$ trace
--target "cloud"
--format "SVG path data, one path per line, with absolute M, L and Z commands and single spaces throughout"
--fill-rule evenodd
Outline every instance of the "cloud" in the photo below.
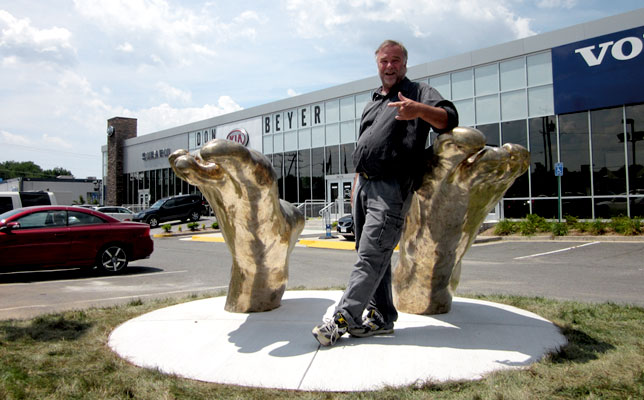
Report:
M 158 131 L 174 127 L 240 110 L 243 108 L 236 103 L 228 96 L 221 96 L 216 105 L 208 104 L 198 107 L 175 108 L 166 103 L 157 106 L 131 111 L 127 110 L 123 110 L 119 116 L 130 117 L 138 118 L 138 129 L 139 135 Z
M 15 134 L 2 130 L 0 130 L 0 142 L 6 144 L 11 144 L 23 146 L 27 146 L 33 143 L 29 139 L 23 136 Z
M 18 58 L 28 62 L 48 62 L 58 64 L 70 64 L 76 62 L 76 51 L 70 42 L 72 34 L 68 29 L 56 27 L 42 29 L 32 26 L 29 18 L 19 19 L 6 11 L 0 9 L 0 49 L 3 55 L 3 65 L 15 63 Z
M 421 2 L 414 0 L 286 0 L 285 8 L 290 15 L 298 35 L 302 37 L 317 40 L 336 39 L 337 45 L 354 46 L 359 43 L 372 48 L 387 38 L 404 40 L 411 50 L 421 51 L 423 60 L 433 59 L 498 43 L 534 35 L 529 19 L 516 14 L 508 5 L 508 0 L 426 0 Z
M 199 9 L 195 8 L 191 9 L 163 0 L 74 0 L 75 9 L 84 18 L 96 26 L 104 35 L 103 39 L 111 40 L 119 44 L 114 46 L 119 52 L 127 52 L 135 47 L 137 51 L 130 57 L 118 59 L 124 63 L 141 63 L 166 66 L 190 66 L 204 59 L 210 59 L 217 55 L 216 46 L 237 38 L 255 39 L 257 33 L 253 25 L 267 22 L 254 11 L 244 11 L 224 22 L 210 12 L 208 4 Z
M 298 96 L 301 93 L 297 93 L 294 89 L 290 88 L 287 91 L 287 95 L 290 97 Z
M 174 87 L 164 82 L 158 82 L 156 85 L 157 88 L 167 100 L 178 100 L 182 102 L 187 103 L 191 101 L 191 93 L 188 91 L 184 91 L 180 89 Z
M 126 53 L 131 53 L 134 51 L 134 47 L 128 42 L 124 42 L 116 47 L 117 50 Z
M 541 0 L 537 2 L 537 7 L 542 8 L 563 8 L 570 9 L 576 6 L 578 2 L 577 0 Z

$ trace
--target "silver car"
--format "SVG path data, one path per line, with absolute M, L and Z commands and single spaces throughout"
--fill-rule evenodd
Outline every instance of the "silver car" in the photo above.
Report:
M 130 209 L 124 207 L 114 206 L 103 206 L 101 207 L 96 207 L 95 210 L 103 213 L 108 215 L 121 221 L 132 221 L 134 214 Z

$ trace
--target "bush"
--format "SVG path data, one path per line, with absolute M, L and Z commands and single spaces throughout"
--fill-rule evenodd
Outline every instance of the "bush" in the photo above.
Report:
M 574 228 L 579 222 L 578 218 L 577 217 L 566 214 L 565 216 L 564 214 L 564 219 L 567 225 Z
M 546 232 L 550 231 L 549 225 L 545 218 L 539 216 L 535 214 L 528 214 L 525 219 L 519 223 L 519 230 L 522 235 L 527 236 L 533 235 L 537 232 Z
M 217 221 L 216 221 L 212 223 L 211 226 L 212 229 L 218 229 L 219 227 L 219 225 Z
M 503 236 L 512 234 L 518 232 L 518 223 L 508 220 L 504 219 L 499 221 L 496 225 L 494 229 L 494 234 Z
M 554 236 L 564 236 L 568 234 L 568 232 L 569 228 L 567 223 L 552 222 L 551 225 L 550 231 L 552 232 Z
M 621 216 L 612 218 L 608 225 L 611 229 L 617 233 L 629 236 L 633 235 L 637 235 L 641 233 L 641 221 L 638 219 L 631 219 L 625 216 Z
M 196 222 L 191 222 L 186 225 L 191 231 L 195 231 L 198 230 L 199 226 L 200 225 Z
M 606 225 L 603 221 L 599 220 L 594 220 L 589 223 L 589 232 L 594 235 L 601 235 L 605 233 L 606 231 Z
M 171 224 L 164 224 L 163 226 L 162 224 L 162 229 L 167 233 L 171 231 L 172 229 L 172 228 Z

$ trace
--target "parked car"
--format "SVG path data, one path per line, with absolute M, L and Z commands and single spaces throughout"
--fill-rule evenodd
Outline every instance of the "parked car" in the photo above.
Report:
M 125 207 L 113 206 L 102 206 L 100 207 L 96 207 L 95 210 L 103 213 L 108 215 L 121 221 L 132 221 L 134 217 L 134 212 L 129 209 Z
M 56 205 L 57 203 L 54 193 L 50 192 L 13 192 L 10 191 L 6 192 L 0 192 L 0 214 L 10 210 L 23 207 L 39 205 Z
M 69 206 L 33 206 L 16 209 L 0 214 L 0 264 L 2 268 L 17 267 L 92 266 L 110 273 L 118 273 L 123 271 L 130 261 L 147 258 L 152 254 L 154 245 L 150 235 L 150 227 L 146 224 L 131 222 L 123 222 L 102 213 L 85 208 Z
M 338 219 L 337 226 L 337 232 L 342 235 L 346 239 L 351 240 L 355 240 L 354 224 L 353 219 L 351 213 Z
M 199 220 L 205 211 L 205 202 L 199 194 L 190 194 L 188 195 L 180 195 L 164 198 L 157 201 L 149 208 L 135 214 L 133 220 L 147 223 L 153 228 L 157 227 L 162 222 L 175 220 L 190 221 L 194 222 Z

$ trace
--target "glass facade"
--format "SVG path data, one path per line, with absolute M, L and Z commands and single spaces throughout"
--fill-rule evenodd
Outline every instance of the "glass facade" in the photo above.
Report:
M 562 216 L 571 215 L 581 218 L 609 218 L 617 215 L 644 216 L 644 103 L 561 115 L 554 115 L 552 62 L 550 50 L 488 64 L 417 79 L 433 86 L 446 98 L 452 100 L 458 109 L 461 126 L 475 127 L 485 134 L 488 146 L 500 146 L 504 143 L 516 143 L 528 148 L 531 154 L 529 171 L 517 179 L 500 203 L 500 218 L 522 218 L 531 213 L 548 218 L 557 218 L 561 196 Z M 327 182 L 331 179 L 351 179 L 354 172 L 352 156 L 357 138 L 362 111 L 372 96 L 370 90 L 262 115 L 262 148 L 276 172 L 280 197 L 295 204 L 307 201 L 329 201 Z M 125 175 L 129 204 L 139 204 L 147 194 L 149 203 L 168 195 L 199 192 L 196 188 L 182 181 L 169 168 Z M 216 136 L 216 127 L 188 133 L 189 151 L 195 150 Z M 563 163 L 564 173 L 559 182 L 554 173 L 556 163 Z

